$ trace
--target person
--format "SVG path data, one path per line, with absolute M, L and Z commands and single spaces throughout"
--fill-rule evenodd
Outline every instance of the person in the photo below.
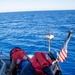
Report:
M 27 66 L 23 68 L 20 74 L 21 75 L 63 75 L 58 73 L 59 74 L 55 74 L 57 73 L 57 70 L 59 70 L 58 66 L 56 65 L 54 70 L 52 71 L 51 72 L 51 67 L 50 66 L 55 63 L 59 61 L 54 59 L 53 60 L 54 56 L 53 58 L 51 53 L 41 52 L 35 52 L 34 56 L 30 59 L 30 62 L 26 65 Z
M 7 75 L 17 75 L 17 72 L 16 67 L 19 67 L 21 69 L 28 64 L 28 63 L 30 59 L 27 55 L 25 51 L 24 53 L 24 50 L 20 49 L 22 48 L 17 47 L 13 48 L 10 52 L 10 58 L 11 64 L 9 69 L 9 73 L 8 71 Z

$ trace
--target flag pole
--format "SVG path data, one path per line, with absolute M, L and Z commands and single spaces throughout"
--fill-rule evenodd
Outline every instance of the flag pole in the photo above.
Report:
M 72 30 L 70 30 L 69 29 L 67 38 L 62 48 L 66 45 L 67 45 L 69 41 L 72 34 Z

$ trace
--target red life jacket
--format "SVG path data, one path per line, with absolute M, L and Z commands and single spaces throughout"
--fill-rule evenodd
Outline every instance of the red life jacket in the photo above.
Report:
M 47 66 L 51 66 L 52 65 L 52 61 L 48 55 L 44 52 L 36 52 L 33 57 L 32 57 L 30 61 L 31 61 L 32 65 L 33 66 L 35 70 L 37 75 L 44 75 L 44 72 L 42 70 L 43 67 Z
M 17 47 L 13 49 L 11 53 L 11 57 L 13 58 L 16 65 L 19 66 L 20 65 L 22 61 L 27 60 L 27 57 L 25 52 L 21 49 Z

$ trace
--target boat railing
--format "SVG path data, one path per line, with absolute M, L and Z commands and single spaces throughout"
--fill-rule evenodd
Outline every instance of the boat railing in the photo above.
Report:
M 0 60 L 0 75 L 7 75 L 5 74 L 6 70 L 6 63 L 2 60 Z

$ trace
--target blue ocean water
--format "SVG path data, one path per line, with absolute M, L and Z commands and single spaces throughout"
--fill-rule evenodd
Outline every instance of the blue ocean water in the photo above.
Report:
M 68 11 L 64 10 L 66 11 L 40 11 L 24 12 L 16 12 L 4 13 L 0 13 L 0 52 L 1 52 L 5 53 L 9 55 L 10 50 L 14 48 L 15 47 L 19 47 L 23 49 L 28 53 L 26 54 L 34 54 L 34 52 L 39 51 L 44 51 L 48 52 L 48 43 L 44 36 L 49 32 L 53 34 L 54 34 L 55 37 L 54 38 L 51 42 L 51 50 L 57 50 L 59 52 L 68 34 L 68 30 L 72 30 L 73 32 L 72 36 L 68 45 L 68 55 L 67 59 L 63 63 L 59 63 L 63 73 L 63 75 L 75 75 L 75 45 L 74 47 L 75 43 L 75 10 L 66 10 Z

